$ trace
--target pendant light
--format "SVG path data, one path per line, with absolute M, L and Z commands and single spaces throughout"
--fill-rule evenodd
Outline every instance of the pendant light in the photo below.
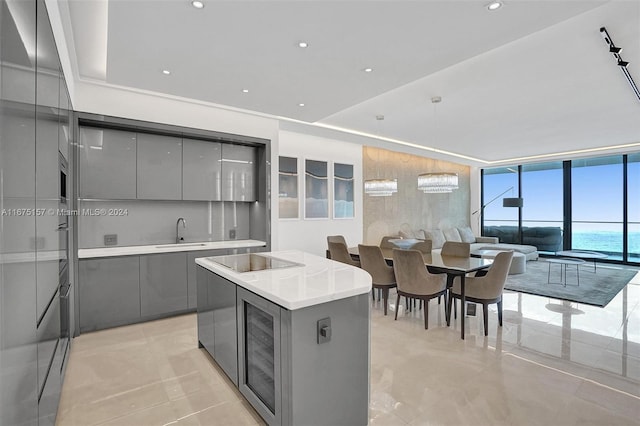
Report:
M 459 188 L 458 181 L 458 177 L 457 173 L 445 172 L 431 172 L 418 175 L 418 189 L 426 193 L 449 193 Z M 436 104 L 440 103 L 443 99 L 439 96 L 435 96 L 431 98 L 434 111 L 434 130 L 437 124 Z
M 397 179 L 376 178 L 378 179 L 369 179 L 364 181 L 364 192 L 370 196 L 381 197 L 391 196 L 395 193 L 397 193 Z M 380 175 L 380 148 L 374 148 L 378 150 L 378 157 L 377 164 L 378 175 Z M 384 121 L 384 115 L 377 115 L 375 120 Z

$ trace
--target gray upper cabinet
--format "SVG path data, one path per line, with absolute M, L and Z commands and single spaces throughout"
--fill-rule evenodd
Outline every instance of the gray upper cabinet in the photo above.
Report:
M 182 138 L 138 133 L 137 140 L 137 199 L 165 200 L 182 200 Z
M 187 139 L 183 139 L 183 159 L 182 178 L 183 200 L 221 201 L 221 143 L 193 140 Z
M 222 147 L 222 201 L 256 201 L 256 186 L 255 182 L 256 176 L 255 172 L 257 155 L 257 148 L 238 145 L 223 144 Z
M 81 198 L 112 199 L 136 199 L 136 133 L 116 130 L 80 127 L 80 168 L 79 173 Z
M 140 257 L 140 304 L 142 317 L 154 316 L 186 310 L 188 306 L 187 273 L 187 253 L 168 253 L 164 254 L 144 255 Z

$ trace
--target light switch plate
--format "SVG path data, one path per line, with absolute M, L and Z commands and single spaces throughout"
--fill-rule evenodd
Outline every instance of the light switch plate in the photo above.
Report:
M 107 246 L 113 245 L 117 245 L 117 234 L 107 234 L 105 235 L 104 236 L 104 245 Z

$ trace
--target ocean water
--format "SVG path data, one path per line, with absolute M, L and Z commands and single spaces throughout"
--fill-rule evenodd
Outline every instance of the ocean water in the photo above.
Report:
M 599 251 L 613 254 L 615 253 L 622 254 L 623 246 L 623 239 L 622 232 L 610 231 L 584 230 L 586 231 L 573 231 L 572 236 L 572 248 L 575 249 Z M 640 257 L 640 232 L 629 232 L 628 249 L 630 257 L 636 258 Z

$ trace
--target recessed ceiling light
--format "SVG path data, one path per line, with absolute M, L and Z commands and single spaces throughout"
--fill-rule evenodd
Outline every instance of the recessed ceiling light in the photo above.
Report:
M 298 105 L 299 107 L 303 107 L 306 105 L 303 103 L 299 103 Z
M 373 69 L 371 68 L 364 68 L 363 71 L 367 73 L 369 73 L 373 71 Z
M 204 3 L 201 1 L 195 0 L 191 2 L 192 6 L 198 9 L 200 9 L 204 8 Z
M 298 45 L 301 48 L 307 48 L 309 46 L 307 42 L 301 41 L 303 42 L 299 42 Z
M 242 89 L 243 94 L 244 93 L 248 93 L 250 91 L 247 89 Z
M 161 72 L 165 75 L 170 75 L 171 73 L 171 71 L 165 69 L 166 70 L 164 70 Z
M 498 9 L 503 6 L 503 3 L 499 1 L 495 1 L 488 4 L 487 7 L 488 10 L 493 11 Z

